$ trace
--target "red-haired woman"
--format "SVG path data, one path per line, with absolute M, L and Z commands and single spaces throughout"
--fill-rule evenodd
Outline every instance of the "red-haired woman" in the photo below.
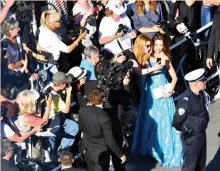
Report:
M 153 39 L 153 49 L 152 53 L 148 59 L 148 68 L 154 68 L 155 65 L 160 65 L 160 69 L 152 72 L 146 76 L 142 93 L 141 99 L 135 131 L 133 143 L 132 148 L 132 152 L 140 154 L 144 156 L 151 156 L 154 158 L 164 166 L 167 167 L 179 167 L 182 162 L 182 146 L 180 138 L 180 133 L 176 131 L 172 128 L 172 120 L 175 109 L 174 100 L 173 102 L 172 94 L 177 81 L 177 77 L 174 69 L 172 65 L 168 46 L 167 46 L 165 37 L 161 34 L 157 33 Z M 171 82 L 169 85 L 166 76 L 168 72 L 171 78 Z M 163 91 L 159 89 L 166 85 L 167 85 L 167 91 L 161 92 Z

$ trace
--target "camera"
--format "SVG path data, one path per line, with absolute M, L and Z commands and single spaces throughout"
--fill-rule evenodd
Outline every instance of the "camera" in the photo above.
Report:
M 127 34 L 128 32 L 128 31 L 127 27 L 122 24 L 119 24 L 119 26 L 117 32 L 117 33 L 121 33 L 122 31 L 123 34 Z
M 97 80 L 97 87 L 102 89 L 106 92 L 107 89 L 112 88 L 117 88 L 117 85 L 120 85 L 122 82 L 128 71 L 132 68 L 133 64 L 133 62 L 131 61 L 127 61 L 121 64 L 118 64 L 104 60 L 101 60 L 95 67 L 95 73 Z
M 192 38 L 190 36 L 191 33 L 188 28 L 185 24 L 184 22 L 184 18 L 180 17 L 176 17 L 178 18 L 172 20 L 172 19 L 170 20 L 174 23 L 173 24 L 176 28 L 179 33 L 184 35 L 184 37 Z

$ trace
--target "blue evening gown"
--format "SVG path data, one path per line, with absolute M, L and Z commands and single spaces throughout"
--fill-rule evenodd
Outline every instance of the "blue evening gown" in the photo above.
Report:
M 159 162 L 165 167 L 177 167 L 181 166 L 182 162 L 182 146 L 180 136 L 180 132 L 176 131 L 172 126 L 172 122 L 173 116 L 175 112 L 175 107 L 174 102 L 172 97 L 166 98 L 157 99 L 153 99 L 152 94 L 152 90 L 160 86 L 169 83 L 165 75 L 167 71 L 166 67 L 163 67 L 159 73 L 153 75 L 143 76 L 140 84 L 141 90 L 141 99 L 137 118 L 136 125 L 132 147 L 132 154 L 140 154 L 143 156 L 151 156 Z M 156 65 L 156 62 L 150 60 L 150 66 Z

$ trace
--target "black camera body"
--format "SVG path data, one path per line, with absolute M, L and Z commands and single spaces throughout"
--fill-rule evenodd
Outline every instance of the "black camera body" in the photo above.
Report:
M 95 72 L 97 80 L 97 86 L 98 88 L 102 88 L 105 92 L 105 90 L 110 88 L 117 89 L 117 86 L 121 84 L 128 71 L 132 68 L 133 64 L 133 62 L 131 61 L 127 61 L 122 64 L 117 64 L 113 62 L 110 62 L 105 60 L 101 60 L 95 67 Z
M 128 32 L 128 31 L 127 27 L 122 24 L 119 24 L 119 26 L 117 32 L 117 33 L 121 33 L 122 31 L 123 34 L 127 34 Z

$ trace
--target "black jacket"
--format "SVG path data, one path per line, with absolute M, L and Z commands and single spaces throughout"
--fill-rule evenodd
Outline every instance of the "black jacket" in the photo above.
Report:
M 209 114 L 207 108 L 208 101 L 208 97 L 206 93 L 203 91 L 199 92 L 201 93 L 197 95 L 193 93 L 191 89 L 187 89 L 181 96 L 177 103 L 176 107 L 176 111 L 173 117 L 173 121 L 172 126 L 176 128 L 178 131 L 182 131 L 182 127 L 183 125 L 194 132 L 195 133 L 204 133 L 207 128 L 209 120 Z
M 220 11 L 218 11 L 215 15 L 213 20 L 213 24 L 211 30 L 210 37 L 208 43 L 208 58 L 212 58 L 213 60 L 214 54 L 215 54 L 217 58 L 220 54 L 219 53 L 220 48 L 219 50 L 220 42 Z
M 2 158 L 1 161 L 1 169 L 0 170 L 4 171 L 8 171 L 6 170 L 11 171 L 19 171 L 19 170 L 14 164 L 9 161 Z
M 98 162 L 101 154 L 109 149 L 111 149 L 115 154 L 118 158 L 121 158 L 123 154 L 121 150 L 118 145 L 117 145 L 112 133 L 112 129 L 111 120 L 107 113 L 103 111 L 103 109 L 99 107 L 93 106 L 86 106 L 81 108 L 80 107 L 79 116 L 79 127 L 83 134 L 82 142 L 83 146 L 83 150 L 85 149 L 89 150 L 89 152 L 91 156 L 91 160 L 97 162 Z

